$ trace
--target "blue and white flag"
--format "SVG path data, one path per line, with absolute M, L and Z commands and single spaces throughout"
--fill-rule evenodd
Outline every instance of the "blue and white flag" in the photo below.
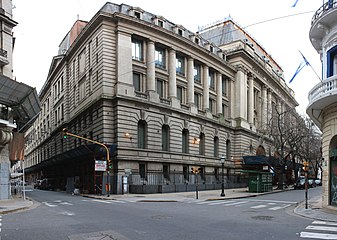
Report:
M 310 66 L 310 64 L 301 52 L 300 51 L 301 56 L 302 54 L 303 60 L 300 64 L 295 72 L 295 73 L 291 79 L 290 79 L 289 83 L 291 83 L 300 71 L 306 66 Z
M 299 0 L 296 0 L 294 4 L 293 3 L 292 7 L 295 7 L 297 4 Z

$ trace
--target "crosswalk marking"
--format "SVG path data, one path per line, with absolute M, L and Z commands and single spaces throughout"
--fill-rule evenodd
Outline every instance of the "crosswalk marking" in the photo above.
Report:
M 211 206 L 213 205 L 226 204 L 228 204 L 233 202 L 235 201 L 217 201 L 219 202 L 214 202 L 207 204 Z
M 60 202 L 61 205 L 74 205 L 72 203 L 66 202 Z
M 267 205 L 263 205 L 265 204 L 261 205 L 258 205 L 250 207 L 251 208 L 253 209 L 257 209 L 267 207 Z
M 301 232 L 300 237 L 303 238 L 311 238 L 320 239 L 335 240 L 337 239 L 337 235 L 335 234 L 316 233 L 308 232 Z
M 249 201 L 242 201 L 240 202 L 236 202 L 223 205 L 225 206 L 232 206 L 244 204 L 248 202 Z
M 321 226 L 316 226 L 310 225 L 305 228 L 311 230 L 326 231 L 337 232 L 337 227 L 333 227 Z
M 278 210 L 291 206 L 291 204 L 286 204 L 288 205 L 274 207 L 268 209 L 271 210 Z
M 110 204 L 114 203 L 112 201 L 104 200 L 96 199 L 92 199 L 91 201 L 105 203 Z
M 319 221 L 313 221 L 312 225 L 313 224 L 328 225 L 333 226 L 337 226 L 337 222 L 333 222 Z
M 334 240 L 332 239 L 337 240 L 337 234 L 335 234 L 337 231 L 337 223 L 335 222 L 322 221 L 314 220 L 311 225 L 308 225 L 305 229 L 308 231 L 304 231 L 300 233 L 300 237 L 303 238 L 321 239 Z M 307 230 L 310 230 L 314 232 L 310 232 Z

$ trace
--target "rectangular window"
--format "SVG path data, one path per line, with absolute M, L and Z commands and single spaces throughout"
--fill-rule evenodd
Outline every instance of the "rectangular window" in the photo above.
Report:
M 189 173 L 188 166 L 183 166 L 183 176 L 185 181 L 188 181 L 189 179 Z
M 155 64 L 157 67 L 164 68 L 166 67 L 165 54 L 165 50 L 160 48 L 158 48 L 156 47 L 155 52 Z
M 219 180 L 219 168 L 214 168 L 214 173 L 216 181 L 217 180 Z
M 189 153 L 189 133 L 187 129 L 184 129 L 182 132 L 182 153 Z
M 212 88 L 214 91 L 215 87 L 215 72 L 211 71 L 209 71 L 209 77 L 208 75 L 209 79 L 208 78 L 209 82 L 209 86 L 211 90 Z
M 194 105 L 198 108 L 196 109 L 201 109 L 201 95 L 197 93 L 195 93 L 194 96 Z
M 199 83 L 201 82 L 201 66 L 197 64 L 195 64 L 194 67 L 194 80 Z
M 222 94 L 223 96 L 227 96 L 227 81 L 225 77 L 226 76 L 222 76 Z
M 143 61 L 143 42 L 140 40 L 136 39 L 132 39 L 132 58 L 135 60 L 139 61 Z
M 85 88 L 85 78 L 83 79 L 79 82 L 79 99 L 80 101 L 84 99 L 86 95 Z
M 163 98 L 164 96 L 164 82 L 161 80 L 157 80 L 157 92 L 159 95 L 159 97 Z
M 215 100 L 211 99 L 209 99 L 209 111 L 213 114 L 215 114 Z
M 185 64 L 184 57 L 178 56 L 177 54 L 176 61 L 176 72 L 181 75 L 184 76 L 185 74 Z
M 133 85 L 135 89 L 135 91 L 136 91 L 140 92 L 141 90 L 141 75 L 138 73 L 133 73 Z
M 180 103 L 184 103 L 183 98 L 183 88 L 181 86 L 177 86 L 177 99 L 181 100 L 180 101 Z
M 85 72 L 85 50 L 84 50 L 80 53 L 78 61 L 79 63 L 79 75 L 82 76 Z
M 163 125 L 162 130 L 162 150 L 165 151 L 169 151 L 169 126 L 167 125 Z
M 139 174 L 141 179 L 145 179 L 146 177 L 146 167 L 145 163 L 139 163 Z
M 169 172 L 169 165 L 168 164 L 164 164 L 163 167 L 163 177 L 168 180 L 170 179 Z

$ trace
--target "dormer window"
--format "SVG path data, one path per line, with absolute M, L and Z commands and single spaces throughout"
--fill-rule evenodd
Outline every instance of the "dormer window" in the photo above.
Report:
M 141 19 L 141 12 L 135 11 L 134 14 L 135 17 L 139 19 Z
M 183 36 L 183 30 L 178 28 L 177 33 L 182 36 Z
M 209 49 L 211 53 L 212 51 L 212 54 L 214 50 L 213 46 L 210 46 Z
M 200 39 L 196 37 L 195 39 L 195 43 L 199 45 L 200 41 Z
M 164 22 L 163 21 L 158 19 L 158 21 L 157 25 L 160 27 L 164 27 Z

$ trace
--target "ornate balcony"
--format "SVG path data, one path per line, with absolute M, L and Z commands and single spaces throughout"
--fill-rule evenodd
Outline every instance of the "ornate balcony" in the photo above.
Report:
M 333 0 L 323 3 L 323 4 L 315 13 L 312 19 L 311 24 L 311 28 L 309 34 L 311 42 L 314 47 L 317 51 L 321 50 L 322 46 L 322 41 L 323 37 L 327 35 L 330 31 L 332 29 L 336 26 L 337 10 L 337 0 Z
M 321 128 L 322 116 L 322 112 L 324 108 L 336 102 L 337 92 L 337 75 L 328 78 L 324 80 L 320 83 L 313 87 L 308 96 L 309 100 L 309 104 L 307 109 L 306 111 L 307 113 L 312 119 L 319 128 Z
M 7 58 L 7 51 L 3 49 L 0 48 L 0 64 L 1 66 L 9 64 L 9 62 Z

